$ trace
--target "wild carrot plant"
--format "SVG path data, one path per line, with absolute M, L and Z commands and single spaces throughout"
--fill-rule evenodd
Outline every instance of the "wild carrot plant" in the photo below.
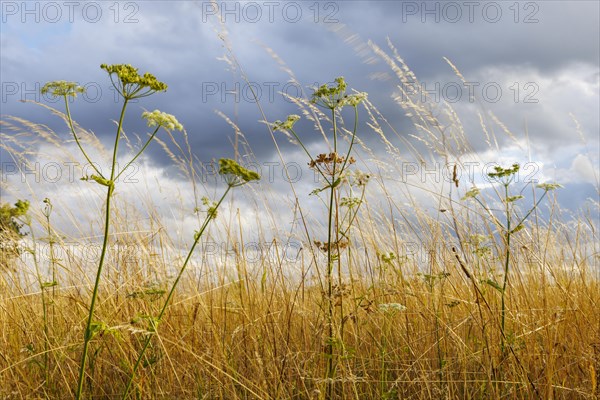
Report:
M 499 220 L 489 208 L 479 198 L 480 190 L 475 187 L 469 190 L 462 200 L 471 198 L 476 200 L 486 213 L 492 222 L 498 229 L 504 246 L 503 255 L 503 276 L 502 285 L 494 280 L 485 281 L 501 293 L 501 320 L 500 324 L 501 334 L 501 352 L 503 357 L 505 355 L 507 334 L 506 329 L 506 295 L 509 270 L 512 263 L 511 240 L 515 233 L 525 228 L 524 224 L 527 219 L 537 208 L 548 192 L 561 187 L 560 185 L 551 183 L 538 184 L 537 188 L 544 189 L 543 193 L 528 211 L 523 216 L 519 216 L 514 204 L 525 197 L 521 194 L 513 195 L 510 190 L 510 185 L 516 181 L 520 167 L 519 163 L 515 163 L 510 167 L 504 168 L 500 166 L 495 166 L 493 172 L 487 173 L 490 180 L 500 183 L 501 187 L 501 191 L 499 195 L 503 206 L 504 222 Z
M 96 173 L 81 179 L 93 181 L 106 187 L 105 216 L 103 242 L 88 312 L 87 322 L 84 332 L 84 339 L 75 398 L 79 399 L 82 397 L 89 343 L 96 333 L 100 332 L 105 324 L 94 320 L 94 312 L 105 259 L 109 242 L 111 213 L 111 203 L 115 188 L 115 183 L 120 175 L 142 154 L 159 130 L 161 128 L 168 130 L 183 130 L 182 126 L 174 116 L 158 111 L 142 113 L 142 117 L 146 119 L 149 126 L 155 126 L 154 131 L 134 157 L 128 162 L 121 172 L 117 172 L 116 165 L 120 140 L 123 134 L 123 126 L 128 105 L 131 101 L 149 96 L 157 92 L 166 91 L 167 85 L 159 81 L 150 72 L 140 76 L 137 69 L 129 65 L 122 64 L 110 65 L 102 64 L 101 68 L 108 73 L 112 84 L 123 101 L 115 135 L 112 159 L 109 176 L 104 176 L 92 161 L 83 147 L 75 130 L 69 107 L 69 98 L 84 92 L 84 88 L 74 82 L 58 81 L 49 82 L 41 88 L 42 95 L 48 93 L 54 96 L 64 98 L 67 121 L 74 139 L 86 160 Z
M 216 218 L 218 209 L 232 188 L 241 186 L 249 182 L 260 179 L 258 173 L 249 170 L 241 166 L 233 160 L 229 159 L 219 159 L 219 174 L 224 178 L 227 188 L 217 202 L 211 202 L 205 198 L 202 200 L 207 208 L 206 212 L 207 214 L 200 228 L 194 235 L 194 241 L 188 252 L 184 262 L 177 275 L 160 310 L 156 316 L 145 316 L 148 321 L 148 333 L 132 369 L 131 375 L 122 397 L 123 399 L 127 398 L 135 377 L 135 375 L 143 359 L 145 352 L 149 346 L 153 336 L 156 333 L 158 325 L 162 318 L 173 296 L 178 283 L 190 261 L 196 247 L 210 222 Z
M 341 222 L 339 189 L 343 181 L 348 179 L 348 167 L 356 161 L 351 155 L 355 141 L 358 124 L 358 111 L 357 107 L 366 97 L 366 93 L 359 93 L 350 95 L 346 94 L 347 85 L 343 77 L 337 77 L 334 85 L 324 84 L 314 91 L 311 102 L 329 113 L 330 120 L 332 127 L 332 147 L 330 153 L 322 153 L 314 157 L 308 150 L 294 129 L 294 124 L 301 118 L 296 115 L 289 115 L 285 122 L 279 121 L 274 122 L 274 130 L 289 132 L 308 156 L 310 160 L 309 166 L 319 173 L 325 182 L 324 186 L 314 190 L 311 194 L 317 195 L 325 190 L 328 194 L 328 198 L 325 202 L 327 209 L 327 242 L 315 241 L 314 243 L 318 249 L 326 253 L 326 318 L 327 322 L 326 357 L 326 399 L 332 399 L 334 395 L 334 388 L 333 381 L 335 377 L 337 360 L 334 350 L 334 345 L 343 345 L 343 326 L 337 335 L 334 319 L 334 266 L 337 266 L 339 280 L 337 288 L 343 292 L 341 257 L 341 251 L 349 246 L 348 231 L 358 211 L 358 201 L 354 201 L 353 207 L 348 207 L 354 215 L 349 219 L 348 229 L 343 229 Z M 344 156 L 339 152 L 340 128 L 339 124 L 341 109 L 346 106 L 354 108 L 354 122 L 350 137 L 350 142 Z M 351 201 L 346 199 L 345 204 L 349 205 Z M 339 300 L 341 304 L 342 296 L 340 292 Z

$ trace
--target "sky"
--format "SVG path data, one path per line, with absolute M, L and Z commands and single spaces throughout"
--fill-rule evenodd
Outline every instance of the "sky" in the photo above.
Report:
M 273 191 L 284 194 L 289 187 L 274 164 L 280 161 L 263 117 L 273 122 L 299 110 L 286 96 L 310 95 L 311 88 L 343 75 L 351 88 L 366 93 L 398 134 L 391 136 L 395 146 L 402 149 L 404 138 L 421 148 L 413 122 L 393 99 L 398 93 L 399 82 L 387 63 L 373 51 L 377 47 L 392 55 L 389 42 L 427 90 L 427 98 L 439 106 L 452 105 L 459 117 L 475 155 L 491 164 L 530 163 L 530 172 L 537 181 L 558 181 L 566 187 L 556 194 L 562 207 L 575 212 L 598 198 L 600 131 L 600 3 L 596 1 L 302 1 L 231 2 L 163 1 L 1 1 L 0 48 L 1 114 L 15 116 L 51 127 L 70 146 L 68 130 L 49 110 L 19 100 L 32 100 L 62 108 L 54 99 L 39 95 L 39 88 L 49 80 L 74 80 L 89 90 L 72 104 L 73 117 L 81 126 L 94 132 L 103 144 L 110 146 L 114 136 L 114 122 L 119 105 L 101 64 L 126 63 L 153 74 L 169 85 L 168 90 L 132 105 L 125 130 L 142 138 L 148 131 L 136 114 L 155 109 L 174 114 L 184 126 L 194 156 L 202 163 L 234 155 L 235 132 L 224 116 L 238 125 L 262 173 Z M 73 184 L 67 165 L 59 163 L 61 179 L 50 180 L 44 166 L 58 159 L 55 148 L 39 144 L 31 158 L 39 157 L 41 179 L 35 196 L 29 193 L 36 171 L 26 179 L 13 168 L 14 160 L 1 149 L 3 202 L 25 197 L 33 200 L 65 193 L 64 185 Z M 191 196 L 189 187 L 182 188 L 172 160 L 160 145 L 154 143 L 140 162 L 142 179 L 151 188 L 153 179 L 182 196 Z M 298 147 L 280 138 L 278 144 L 288 160 L 296 162 L 304 176 L 298 190 L 308 193 L 315 182 Z M 497 133 L 498 143 L 491 146 L 479 124 L 478 112 L 494 114 L 511 135 Z M 358 137 L 372 149 L 375 158 L 389 159 L 385 144 L 362 124 Z M 319 150 L 323 139 L 306 125 L 300 135 L 310 149 Z M 428 180 L 432 176 L 406 169 L 415 179 Z M 71 195 L 71 205 L 79 204 L 84 188 Z M 463 83 L 447 60 L 451 62 L 469 84 Z M 247 82 L 261 98 L 258 107 Z M 164 197 L 154 204 L 170 202 Z M 297 83 L 290 82 L 290 70 Z

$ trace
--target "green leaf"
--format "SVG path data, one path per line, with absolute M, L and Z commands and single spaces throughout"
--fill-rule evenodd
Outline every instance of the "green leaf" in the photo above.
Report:
M 491 279 L 486 279 L 488 280 L 482 281 L 500 292 L 504 291 L 503 290 L 499 283 Z
M 510 196 L 506 198 L 506 202 L 514 202 L 523 198 L 525 196 L 519 195 L 515 195 L 517 196 Z
M 511 230 L 510 234 L 512 234 L 517 232 L 523 229 L 524 227 L 524 225 L 523 224 L 519 224 L 519 225 L 512 230 Z
M 109 180 L 100 176 L 95 175 L 91 175 L 90 178 L 101 185 L 108 187 L 112 186 L 113 183 Z
M 86 339 L 90 340 L 98 334 L 106 331 L 110 329 L 109 328 L 107 324 L 101 321 L 93 321 L 90 326 L 90 327 L 86 332 Z
M 315 195 L 325 190 L 331 186 L 329 185 L 322 188 L 319 188 L 315 189 L 308 194 L 310 195 Z
M 278 120 L 273 124 L 273 130 L 276 131 L 292 130 L 293 129 L 293 125 L 299 120 L 300 120 L 300 116 L 296 115 L 293 114 L 288 116 L 286 121 L 283 122 Z

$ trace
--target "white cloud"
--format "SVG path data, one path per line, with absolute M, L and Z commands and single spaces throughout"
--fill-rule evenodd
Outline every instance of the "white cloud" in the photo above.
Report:
M 582 154 L 578 154 L 574 158 L 569 170 L 569 175 L 571 182 L 580 182 L 589 183 L 597 186 L 599 185 L 598 178 L 598 168 L 593 165 L 591 161 L 587 156 Z

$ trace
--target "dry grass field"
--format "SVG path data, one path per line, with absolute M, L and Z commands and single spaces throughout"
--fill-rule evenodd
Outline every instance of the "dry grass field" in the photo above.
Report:
M 360 128 L 351 154 L 356 160 L 347 176 L 327 190 L 309 198 L 306 181 L 284 183 L 285 193 L 266 182 L 249 183 L 227 198 L 200 241 L 161 318 L 157 318 L 185 258 L 186 251 L 207 210 L 200 198 L 222 193 L 223 183 L 202 180 L 203 168 L 189 151 L 185 135 L 160 133 L 156 138 L 180 174 L 171 182 L 142 178 L 138 184 L 117 184 L 113 200 L 108 250 L 95 304 L 94 332 L 89 344 L 82 398 L 121 399 L 141 349 L 148 343 L 127 397 L 147 399 L 596 399 L 600 392 L 600 283 L 597 203 L 575 215 L 562 211 L 550 189 L 520 182 L 506 185 L 517 198 L 508 198 L 500 179 L 475 192 L 464 176 L 440 182 L 401 179 L 406 162 L 461 163 L 476 154 L 469 144 L 469 135 L 484 135 L 490 146 L 516 139 L 498 120 L 481 110 L 479 131 L 467 134 L 451 106 L 418 101 L 409 93 L 397 99 L 398 112 L 406 113 L 415 122 L 412 132 L 398 132 L 368 99 L 355 108 L 365 128 Z M 86 249 L 99 250 L 105 213 L 103 186 L 75 180 L 73 192 L 42 193 L 33 181 L 23 185 L 10 180 L 1 182 L 3 193 L 31 201 L 20 256 L 5 259 L 0 274 L 0 399 L 74 398 L 97 262 L 97 253 L 86 256 Z M 59 162 L 85 162 L 67 133 L 11 116 L 2 116 L 2 147 L 18 166 L 46 157 Z M 306 128 L 330 140 L 332 116 L 304 98 L 295 101 Z M 112 153 L 90 132 L 75 126 L 85 146 L 102 160 Z M 413 74 L 398 57 L 374 48 L 403 82 Z M 235 151 L 240 164 L 258 161 L 241 132 L 236 132 Z M 346 155 L 352 132 L 352 113 L 343 112 L 345 128 L 339 131 L 340 152 Z M 292 155 L 276 145 L 289 139 L 265 125 L 282 164 Z M 334 214 L 335 250 L 327 254 L 327 216 Z M 377 138 L 385 153 L 382 160 L 365 142 L 365 135 Z M 168 208 L 153 203 L 157 192 L 172 196 Z M 177 195 L 177 187 L 193 188 L 194 200 Z M 324 141 L 320 153 L 332 152 L 332 140 Z M 129 136 L 123 148 L 134 149 L 139 144 Z M 199 207 L 195 224 L 188 221 L 195 215 L 192 203 Z M 49 196 L 53 210 L 41 201 Z M 296 222 L 281 220 L 288 213 Z

